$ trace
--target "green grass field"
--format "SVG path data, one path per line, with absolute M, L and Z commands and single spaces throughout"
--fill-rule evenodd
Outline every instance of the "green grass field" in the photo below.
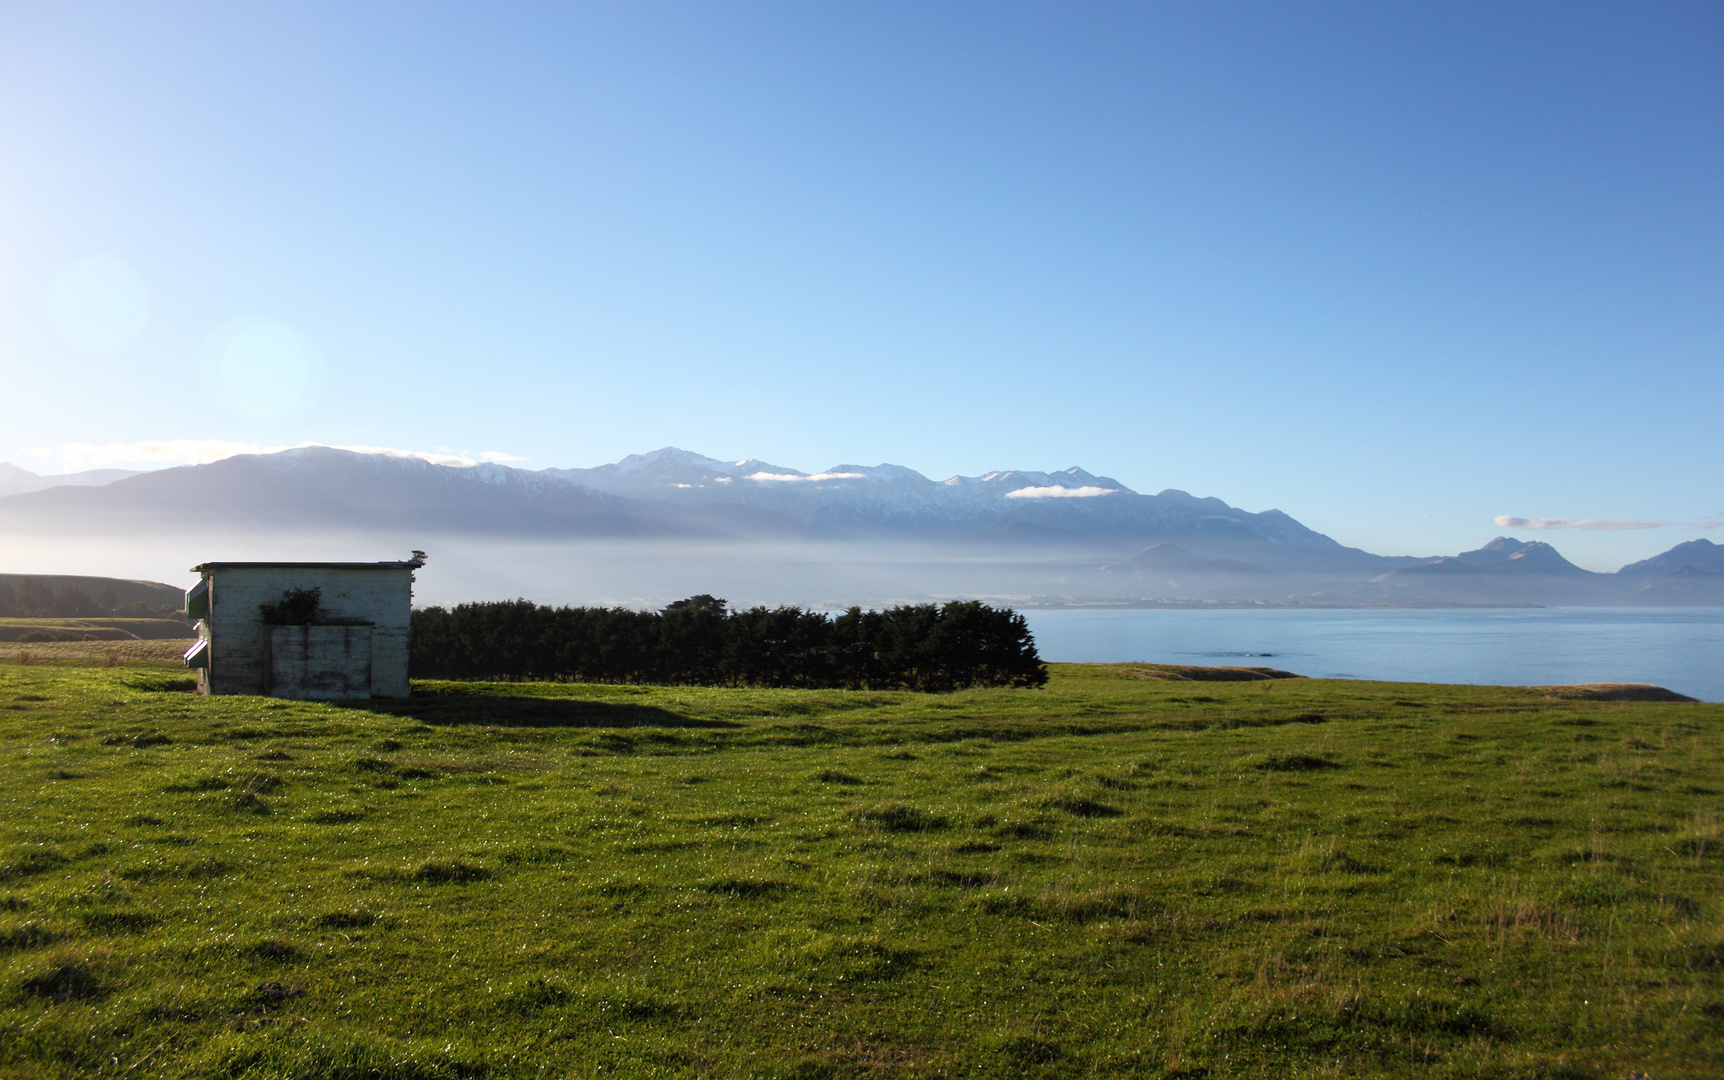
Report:
M 413 700 L 373 709 L 185 694 L 183 672 L 160 668 L 0 664 L 0 1073 L 19 1076 L 379 1077 L 696 1076 L 1715 1077 L 1724 1074 L 1724 706 L 1550 700 L 1534 690 L 1325 681 L 1169 682 L 1129 666 L 1055 666 L 1047 689 L 946 694 L 424 683 Z
M 39 641 L 95 639 L 120 640 L 158 640 L 195 638 L 195 631 L 191 624 L 181 619 L 139 618 L 8 618 L 0 618 L 0 641 L 33 640 Z

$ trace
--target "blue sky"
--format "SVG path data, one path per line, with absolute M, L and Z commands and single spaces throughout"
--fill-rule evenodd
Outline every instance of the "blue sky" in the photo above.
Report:
M 0 14 L 0 458 L 43 472 L 139 459 L 138 444 L 188 440 L 265 447 L 314 442 L 519 457 L 523 467 L 592 465 L 665 444 L 808 469 L 895 461 L 932 475 L 1080 465 L 1146 491 L 1178 487 L 1256 510 L 1277 507 L 1347 543 L 1390 554 L 1452 553 L 1509 530 L 1601 570 L 1719 530 L 1724 494 L 1718 431 L 1724 376 L 1724 8 L 1716 5 L 662 4 L 556 5 L 104 4 L 8 3 Z M 1497 527 L 1496 517 L 1663 524 L 1643 529 Z

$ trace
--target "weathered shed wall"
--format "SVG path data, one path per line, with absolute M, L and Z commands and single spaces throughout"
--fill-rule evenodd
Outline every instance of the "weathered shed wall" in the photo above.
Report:
M 271 695 L 306 700 L 342 700 L 372 696 L 373 656 L 371 646 L 373 628 L 368 625 L 287 625 L 269 627 Z
M 315 567 L 267 566 L 261 567 L 223 567 L 212 571 L 206 634 L 211 643 L 210 668 L 200 675 L 200 687 L 217 694 L 268 694 L 271 679 L 269 637 L 270 628 L 262 622 L 260 605 L 278 601 L 288 589 L 321 589 L 321 618 L 371 623 L 371 695 L 383 697 L 407 697 L 412 571 L 404 567 Z

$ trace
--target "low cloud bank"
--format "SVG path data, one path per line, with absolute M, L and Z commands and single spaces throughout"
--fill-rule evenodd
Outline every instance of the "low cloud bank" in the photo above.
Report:
M 1084 498 L 1105 496 L 1117 493 L 1118 489 L 1104 488 L 1096 486 L 1084 486 L 1072 488 L 1057 486 L 1030 486 L 1009 491 L 1004 497 L 1010 499 L 1047 498 Z
M 865 474 L 849 472 L 825 472 L 807 475 L 784 473 L 772 473 L 761 471 L 749 475 L 743 478 L 751 481 L 774 482 L 818 482 L 845 479 L 863 479 Z
M 67 443 L 32 450 L 33 456 L 58 459 L 63 471 L 69 472 L 95 468 L 124 467 L 154 468 L 206 464 L 243 454 L 264 454 L 330 444 L 305 442 L 293 447 L 207 439 L 203 440 L 149 440 L 130 443 Z M 446 451 L 420 451 L 365 445 L 334 445 L 335 449 L 401 458 L 414 458 L 440 465 L 471 468 L 482 463 L 520 462 L 526 458 L 492 450 L 474 456 Z
M 1617 531 L 1663 528 L 1666 522 L 1618 519 L 1533 518 L 1507 515 L 1500 515 L 1493 519 L 1495 526 L 1506 528 L 1543 530 L 1578 529 L 1586 530 Z
M 384 447 L 357 445 L 334 445 L 330 448 L 357 453 L 423 460 L 432 464 L 455 467 L 470 468 L 482 463 L 501 463 L 523 461 L 524 457 L 511 455 L 498 451 L 485 451 L 473 457 L 446 451 L 418 451 Z M 304 443 L 299 445 L 306 447 L 325 444 Z
M 288 448 L 220 440 L 151 440 L 129 443 L 66 443 L 51 447 L 33 449 L 33 456 L 58 459 L 67 472 L 95 468 L 132 466 L 159 467 L 205 464 L 242 454 L 261 454 L 277 452 Z

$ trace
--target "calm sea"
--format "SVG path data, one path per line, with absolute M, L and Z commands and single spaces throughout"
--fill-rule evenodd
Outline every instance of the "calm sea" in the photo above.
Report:
M 1274 666 L 1308 676 L 1420 682 L 1531 685 L 1618 681 L 1651 683 L 1711 702 L 1724 701 L 1724 609 L 1202 610 L 1068 610 L 1024 611 L 1042 656 L 1049 661 L 1142 662 Z

